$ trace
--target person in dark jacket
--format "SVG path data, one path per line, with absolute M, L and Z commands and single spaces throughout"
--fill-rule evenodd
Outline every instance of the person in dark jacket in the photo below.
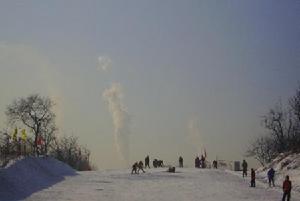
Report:
M 158 160 L 158 167 L 164 167 L 163 160 Z
M 206 160 L 204 156 L 202 155 L 201 154 L 200 165 L 201 163 L 201 168 L 206 168 L 206 161 L 204 160 Z
M 243 173 L 243 177 L 245 177 L 246 176 L 247 178 L 247 169 L 248 165 L 246 161 L 244 160 L 243 159 L 242 167 Z
M 179 158 L 179 167 L 183 168 L 183 159 L 181 155 Z
M 273 168 L 270 168 L 270 169 L 267 174 L 268 174 L 269 187 L 270 185 L 270 188 L 272 183 L 273 187 L 275 187 L 274 181 L 275 171 Z
M 198 156 L 197 156 L 195 160 L 195 166 L 196 168 L 200 168 L 200 160 Z
M 156 168 L 158 167 L 158 161 L 159 160 L 155 159 L 153 161 L 153 167 Z
M 132 166 L 132 170 L 131 174 L 135 173 L 135 174 L 139 173 L 137 172 L 138 164 L 136 161 Z
M 138 174 L 141 169 L 144 174 L 145 172 L 143 168 L 143 162 L 141 160 L 138 164 Z
M 251 187 L 255 187 L 255 172 L 253 168 L 251 168 Z
M 149 156 L 148 154 L 147 157 L 145 159 L 145 168 L 147 168 L 147 166 L 150 170 L 150 164 L 149 166 L 150 161 Z
M 213 162 L 213 168 L 217 169 L 218 167 L 217 161 L 215 159 Z
M 283 196 L 282 201 L 285 201 L 286 196 L 287 197 L 287 201 L 290 201 L 291 193 L 292 186 L 292 182 L 289 180 L 289 176 L 287 174 L 285 181 L 283 183 Z

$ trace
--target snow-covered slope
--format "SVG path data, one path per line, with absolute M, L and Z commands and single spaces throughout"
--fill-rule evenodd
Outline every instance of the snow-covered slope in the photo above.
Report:
M 39 191 L 63 180 L 65 176 L 70 175 L 74 175 L 77 173 L 67 165 L 55 159 L 49 157 L 43 158 L 38 158 L 28 157 L 17 160 L 11 163 L 5 168 L 0 170 L 0 201 L 5 201 L 18 200 L 23 199 L 35 192 Z
M 276 158 L 269 164 L 268 164 L 264 167 L 260 167 L 257 171 L 257 178 L 262 180 L 267 183 L 268 181 L 267 174 L 267 172 L 272 166 L 276 172 L 275 175 L 275 185 L 280 186 L 281 186 L 284 179 L 286 175 L 289 175 L 293 185 L 293 190 L 300 192 L 300 154 L 281 154 Z
M 130 169 L 120 170 L 94 171 L 88 172 L 76 172 L 68 166 L 52 158 L 26 158 L 14 162 L 4 169 L 0 169 L 0 201 L 13 201 L 17 200 L 34 201 L 117 201 L 150 201 L 154 200 L 165 201 L 220 201 L 272 201 L 281 200 L 282 192 L 281 187 L 271 188 L 258 180 L 256 188 L 249 188 L 249 178 L 242 179 L 240 172 L 234 172 L 226 170 L 204 169 L 186 168 L 176 169 L 176 173 L 170 173 L 165 170 L 168 168 L 150 169 L 146 169 L 146 173 L 132 175 Z M 277 171 L 281 170 L 282 175 L 289 173 L 292 179 L 298 178 L 297 173 L 291 174 L 294 170 L 297 171 L 299 166 L 298 156 L 291 155 L 278 160 L 273 165 Z M 292 191 L 292 201 L 300 201 L 300 193 Z M 261 169 L 258 175 L 266 175 L 266 170 Z M 281 178 L 277 177 L 277 182 L 282 183 Z M 279 167 L 281 162 L 284 162 L 284 167 Z
M 228 171 L 222 170 L 206 169 L 184 168 L 177 170 L 177 173 L 169 173 L 164 169 L 146 169 L 146 172 L 138 175 L 131 175 L 129 170 L 84 172 L 80 172 L 78 176 L 74 177 L 69 177 L 65 180 L 49 188 L 31 195 L 25 201 L 93 201 L 186 201 L 272 201 L 281 200 L 282 193 L 280 189 L 269 188 L 263 184 L 257 181 L 257 188 L 249 188 L 249 178 L 244 179 L 240 176 L 240 172 L 235 175 Z M 292 192 L 292 201 L 300 201 L 300 195 Z

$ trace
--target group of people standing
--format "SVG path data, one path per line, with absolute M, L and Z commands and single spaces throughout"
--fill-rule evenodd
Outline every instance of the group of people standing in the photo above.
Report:
M 139 174 L 139 173 L 141 170 L 144 174 L 145 173 L 144 168 L 149 168 L 150 170 L 150 158 L 148 154 L 145 158 L 145 166 L 142 161 L 136 162 L 132 165 L 132 169 L 131 174 Z M 164 167 L 164 165 L 163 160 L 154 159 L 153 162 L 153 167 L 156 168 L 160 167 Z M 183 159 L 181 155 L 179 158 L 179 167 L 183 167 Z
M 198 168 L 206 168 L 206 161 L 205 156 L 201 155 L 201 158 L 198 157 L 198 155 L 195 159 L 195 167 Z
M 292 183 L 290 180 L 288 175 L 286 175 L 285 180 L 284 180 L 282 185 L 283 193 L 282 201 L 285 201 L 287 198 L 287 201 L 290 201 L 292 185 Z M 274 179 L 275 175 L 275 171 L 272 167 L 268 170 L 267 175 L 268 177 L 269 187 L 273 186 L 274 188 L 275 186 Z M 255 182 L 256 176 L 255 171 L 252 167 L 251 169 L 251 178 L 250 187 L 255 187 Z M 247 177 L 247 173 L 248 165 L 246 161 L 244 160 L 243 159 L 242 166 L 243 177 Z
M 150 158 L 148 154 L 145 159 L 145 167 L 142 161 L 136 162 L 132 165 L 132 170 L 131 174 L 139 174 L 140 170 L 141 171 L 144 173 L 145 173 L 144 168 L 150 168 Z M 153 162 L 153 167 L 155 168 L 159 167 L 163 167 L 164 166 L 163 164 L 163 160 L 154 159 Z
M 138 173 L 141 169 L 144 173 L 143 167 L 148 168 L 146 167 L 150 168 L 150 158 L 148 154 L 145 158 L 145 167 L 142 161 L 138 162 L 135 162 L 132 167 L 132 173 Z M 195 167 L 198 168 L 206 168 L 206 159 L 204 155 L 201 155 L 200 159 L 198 156 L 195 159 Z M 164 165 L 163 160 L 154 159 L 153 162 L 153 167 L 155 168 L 160 167 L 164 167 Z M 180 168 L 183 168 L 183 157 L 181 156 L 179 156 L 178 163 Z M 214 161 L 213 163 L 213 167 L 216 168 L 217 168 L 217 161 Z

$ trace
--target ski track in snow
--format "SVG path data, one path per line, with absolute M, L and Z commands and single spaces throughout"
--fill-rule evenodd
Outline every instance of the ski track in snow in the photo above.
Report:
M 249 188 L 249 178 L 244 179 L 236 173 L 222 170 L 183 168 L 179 169 L 177 173 L 167 173 L 165 169 L 162 168 L 158 169 L 147 169 L 145 174 L 131 175 L 129 170 L 113 170 L 89 172 L 80 172 L 78 176 L 69 176 L 63 181 L 48 188 L 36 193 L 25 199 L 25 201 L 120 201 L 151 201 L 155 200 L 162 201 L 246 201 L 280 201 L 282 197 L 282 193 L 280 188 L 268 188 L 267 185 L 257 181 L 257 188 Z M 300 194 L 292 191 L 292 201 L 300 201 Z

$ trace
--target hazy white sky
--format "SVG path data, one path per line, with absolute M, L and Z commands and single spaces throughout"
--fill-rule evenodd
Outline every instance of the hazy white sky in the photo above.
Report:
M 250 140 L 264 132 L 260 125 L 260 116 L 280 100 L 284 101 L 293 94 L 300 80 L 300 21 L 300 3 L 296 1 L 201 1 L 197 0 L 181 1 L 170 0 L 92 1 L 11 1 L 0 1 L 0 127 L 5 128 L 5 108 L 15 98 L 35 93 L 50 96 L 57 104 L 55 110 L 61 134 L 72 134 L 79 136 L 81 144 L 85 144 L 92 150 L 92 158 L 100 168 L 117 168 L 123 166 L 122 158 L 131 162 L 142 159 L 149 153 L 151 159 L 160 158 L 169 164 L 177 163 L 179 154 L 183 156 L 185 163 L 192 164 L 195 157 L 205 146 L 209 159 L 241 160 Z

